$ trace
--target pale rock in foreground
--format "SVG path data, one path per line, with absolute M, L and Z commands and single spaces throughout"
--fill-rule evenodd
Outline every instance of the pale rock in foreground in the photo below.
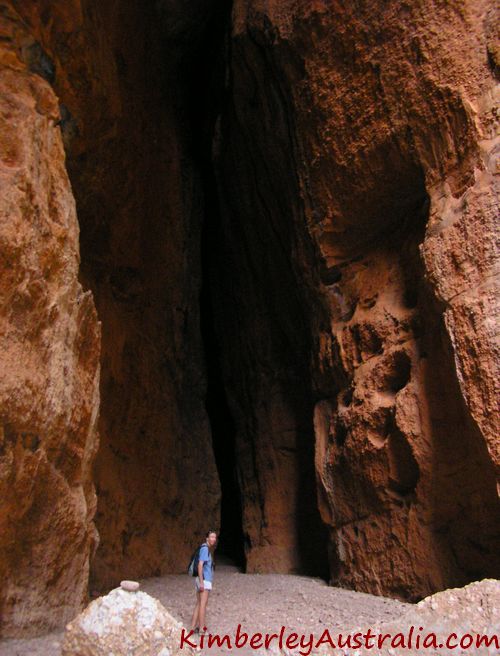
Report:
M 423 654 L 445 656 L 465 656 L 474 654 L 474 656 L 491 656 L 499 653 L 494 642 L 488 647 L 483 646 L 477 647 L 475 642 L 468 649 L 460 647 L 460 639 L 468 633 L 476 640 L 476 635 L 500 636 L 500 580 L 484 579 L 459 588 L 444 590 L 422 600 L 400 618 L 371 627 L 374 633 L 395 635 L 401 633 L 407 636 L 411 626 L 415 629 L 414 636 L 435 633 L 439 641 L 443 641 L 454 632 L 453 645 L 458 645 L 452 649 L 416 648 L 416 641 L 414 637 L 412 648 L 393 649 L 387 643 L 380 649 L 374 649 L 369 652 L 377 656 L 393 656 L 401 654 L 415 656 Z M 336 650 L 334 656 L 344 656 L 344 650 Z M 348 653 L 357 654 L 355 649 Z M 364 653 L 362 649 L 359 653 Z M 419 631 L 420 626 L 423 630 Z
M 62 656 L 123 656 L 131 654 L 135 656 L 174 656 L 181 653 L 185 656 L 190 656 L 194 651 L 187 647 L 182 650 L 179 649 L 182 625 L 169 614 L 159 601 L 143 592 L 128 592 L 118 587 L 105 596 L 95 600 L 67 626 L 62 648 Z

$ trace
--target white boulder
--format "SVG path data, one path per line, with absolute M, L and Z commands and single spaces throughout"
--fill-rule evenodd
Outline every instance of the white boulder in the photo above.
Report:
M 142 591 L 127 591 L 121 588 L 113 589 L 108 595 L 92 601 L 85 610 L 67 625 L 62 647 L 62 656 L 192 656 L 193 650 L 187 646 L 180 650 L 182 625 L 170 615 L 160 602 Z

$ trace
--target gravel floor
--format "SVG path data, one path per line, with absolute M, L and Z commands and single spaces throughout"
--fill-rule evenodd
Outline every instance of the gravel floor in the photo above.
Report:
M 337 632 L 360 626 L 368 626 L 377 621 L 386 621 L 400 616 L 407 610 L 408 605 L 391 599 L 330 587 L 322 581 L 305 576 L 266 574 L 242 574 L 233 566 L 218 562 L 213 590 L 210 594 L 207 615 L 209 632 L 234 636 L 238 623 L 246 633 L 279 633 L 281 627 L 286 626 L 286 632 L 311 633 L 319 637 L 325 628 Z M 141 589 L 159 600 L 169 612 L 188 627 L 195 602 L 194 580 L 186 575 L 172 575 L 141 581 Z M 0 640 L 0 656 L 59 656 L 62 633 L 53 633 L 40 638 L 20 640 Z M 228 648 L 214 648 L 208 652 L 221 653 Z M 236 650 L 237 656 L 245 656 L 245 649 Z

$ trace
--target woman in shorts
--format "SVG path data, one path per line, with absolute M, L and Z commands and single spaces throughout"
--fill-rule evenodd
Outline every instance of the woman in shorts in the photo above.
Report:
M 216 547 L 217 537 L 217 533 L 211 530 L 207 532 L 205 542 L 200 548 L 198 564 L 198 574 L 195 580 L 196 594 L 196 605 L 193 614 L 191 624 L 191 628 L 195 633 L 199 632 L 204 633 L 206 628 L 205 623 L 206 610 L 209 594 L 212 589 L 214 564 L 213 561 L 213 555 Z

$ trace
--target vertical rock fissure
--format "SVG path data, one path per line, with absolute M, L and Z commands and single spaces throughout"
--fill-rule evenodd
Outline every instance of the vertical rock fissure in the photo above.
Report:
M 225 555 L 241 568 L 245 569 L 245 555 L 242 525 L 241 494 L 238 479 L 235 445 L 235 424 L 229 408 L 222 371 L 221 354 L 224 346 L 216 332 L 213 305 L 213 265 L 218 253 L 217 237 L 220 220 L 219 200 L 212 153 L 216 121 L 224 101 L 227 41 L 230 19 L 232 0 L 222 0 L 215 4 L 196 53 L 192 57 L 192 76 L 188 103 L 192 134 L 192 154 L 200 175 L 200 182 L 203 193 L 203 220 L 200 241 L 201 275 L 200 304 L 200 325 L 206 373 L 206 409 L 210 424 L 213 451 L 221 488 L 220 519 L 219 534 L 218 556 Z
M 316 271 L 311 258 L 311 244 L 304 237 L 303 213 L 297 190 L 296 149 L 291 126 L 294 120 L 290 89 L 281 87 L 279 69 L 258 43 L 252 41 L 248 52 L 242 50 L 240 43 L 231 38 L 231 49 L 227 57 L 228 87 L 216 134 L 214 161 L 219 196 L 220 212 L 212 260 L 212 294 L 215 331 L 221 347 L 221 370 L 236 431 L 236 455 L 240 480 L 247 566 L 249 572 L 295 572 L 328 578 L 327 535 L 319 515 L 314 468 L 313 410 L 315 393 L 310 373 L 310 362 L 314 348 L 310 323 L 322 321 L 314 311 L 321 305 L 309 290 Z M 300 269 L 309 271 L 306 277 L 301 275 Z
M 201 241 L 202 271 L 203 280 L 200 298 L 200 316 L 202 336 L 205 352 L 207 387 L 206 407 L 211 429 L 213 450 L 221 487 L 221 517 L 218 556 L 223 555 L 229 558 L 238 566 L 245 569 L 245 559 L 244 538 L 242 526 L 242 517 L 241 494 L 238 477 L 235 440 L 236 427 L 228 405 L 221 366 L 221 347 L 215 331 L 210 279 L 210 253 L 213 253 L 213 222 L 217 220 L 217 204 L 216 195 L 212 193 L 215 188 L 215 180 L 208 169 L 204 175 L 205 201 L 205 215 Z
M 452 13 L 435 1 L 351 3 L 229 0 L 157 0 L 147 3 L 99 3 L 92 0 L 0 0 L 2 217 L 0 258 L 5 277 L 2 308 L 4 368 L 0 393 L 0 635 L 62 626 L 85 602 L 90 569 L 91 591 L 111 588 L 121 580 L 181 571 L 194 544 L 208 528 L 222 528 L 220 549 L 250 572 L 292 572 L 329 577 L 340 586 L 415 600 L 438 589 L 498 573 L 498 500 L 495 476 L 500 465 L 496 403 L 495 314 L 496 124 L 493 84 L 499 58 L 493 46 L 494 18 L 485 3 Z

